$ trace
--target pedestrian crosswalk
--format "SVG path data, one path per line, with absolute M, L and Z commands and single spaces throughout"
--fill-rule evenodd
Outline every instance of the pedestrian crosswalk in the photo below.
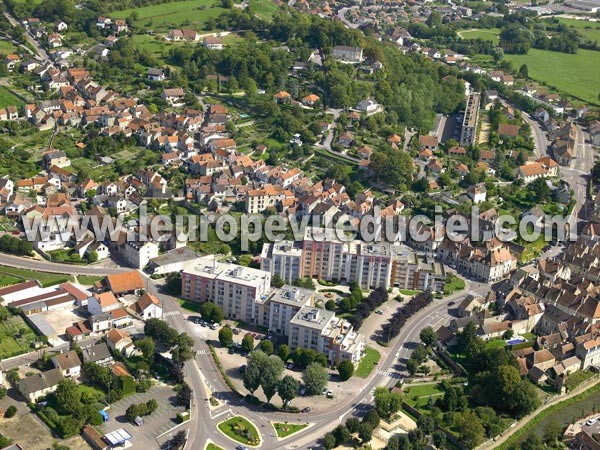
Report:
M 175 311 L 170 311 L 163 313 L 163 317 L 171 317 L 181 315 L 181 312 L 177 310 L 173 310 Z
M 379 375 L 388 376 L 388 377 L 397 379 L 402 378 L 402 375 L 398 373 L 394 372 L 385 371 L 381 370 L 377 370 L 377 374 Z
M 207 355 L 210 353 L 206 350 L 200 350 L 196 352 L 198 353 L 196 354 L 201 355 Z

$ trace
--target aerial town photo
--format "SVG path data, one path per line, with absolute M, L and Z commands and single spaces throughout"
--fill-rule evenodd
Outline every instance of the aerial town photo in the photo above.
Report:
M 0 450 L 350 450 L 600 450 L 600 0 L 0 0 Z

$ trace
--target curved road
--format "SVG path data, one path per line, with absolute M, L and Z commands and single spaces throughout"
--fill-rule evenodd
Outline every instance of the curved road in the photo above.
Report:
M 247 403 L 227 387 L 212 357 L 204 339 L 195 339 L 197 355 L 195 360 L 188 362 L 185 369 L 186 376 L 194 392 L 192 404 L 192 418 L 189 425 L 188 449 L 204 449 L 209 439 L 224 448 L 232 448 L 232 442 L 217 431 L 217 424 L 230 416 L 239 414 L 248 417 L 257 425 L 262 437 L 261 449 L 270 450 L 304 448 L 312 446 L 326 433 L 344 421 L 348 415 L 363 415 L 372 401 L 372 391 L 379 386 L 393 386 L 397 380 L 381 373 L 404 371 L 404 362 L 412 350 L 405 344 L 419 342 L 419 332 L 425 327 L 446 321 L 449 317 L 447 311 L 449 302 L 459 297 L 472 288 L 476 290 L 484 286 L 478 283 L 466 284 L 466 290 L 441 300 L 436 300 L 409 319 L 399 334 L 388 348 L 388 354 L 366 380 L 362 389 L 357 396 L 340 405 L 336 409 L 309 415 L 294 413 L 270 412 Z M 19 268 L 50 272 L 62 272 L 74 275 L 106 275 L 131 270 L 124 268 L 92 267 L 74 266 L 0 254 L 0 264 Z M 165 318 L 179 332 L 186 332 L 193 337 L 197 337 L 198 329 L 183 315 L 176 299 L 159 291 L 158 285 L 148 278 L 148 291 L 158 296 L 163 303 Z M 294 421 L 299 420 L 311 422 L 312 426 L 286 439 L 278 440 L 275 436 L 270 421 Z M 214 396 L 220 400 L 221 405 L 215 408 L 210 407 L 208 401 L 208 386 Z

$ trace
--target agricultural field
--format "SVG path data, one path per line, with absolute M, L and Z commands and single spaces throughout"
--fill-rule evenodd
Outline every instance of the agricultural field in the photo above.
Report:
M 462 39 L 478 39 L 489 40 L 493 42 L 494 44 L 498 44 L 499 40 L 499 34 L 500 30 L 496 28 L 490 29 L 476 29 L 461 31 L 457 33 Z
M 600 71 L 600 52 L 589 50 L 579 49 L 577 54 L 570 54 L 530 48 L 527 55 L 515 55 L 505 54 L 505 58 L 511 60 L 517 68 L 523 64 L 527 64 L 529 75 L 532 79 L 542 82 L 550 87 L 596 105 L 600 104 L 599 96 L 600 92 L 597 75 Z
M 23 101 L 10 92 L 6 87 L 0 87 L 0 108 L 4 108 L 8 106 L 15 106 L 19 108 L 23 105 Z
M 215 0 L 186 0 L 183 1 L 152 5 L 139 8 L 131 8 L 111 13 L 111 17 L 118 18 L 127 18 L 135 11 L 137 18 L 134 22 L 135 26 L 155 31 L 165 32 L 175 28 L 187 28 L 201 31 L 209 18 L 216 18 L 227 10 L 219 6 L 215 6 Z

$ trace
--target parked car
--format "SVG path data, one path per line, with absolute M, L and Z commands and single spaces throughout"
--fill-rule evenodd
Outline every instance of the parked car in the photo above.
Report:
M 375 314 L 382 315 L 383 313 L 383 311 L 381 310 L 377 310 L 376 309 Z
M 242 445 L 239 445 L 235 447 L 235 450 L 248 450 L 248 448 L 247 447 Z
M 326 387 L 324 387 L 321 392 L 321 395 L 323 395 L 327 394 L 328 390 L 328 388 Z
M 217 323 L 213 323 L 215 324 L 212 324 L 210 328 L 213 330 L 217 330 L 219 328 L 219 324 Z
M 334 397 L 333 391 L 329 390 L 328 390 L 326 394 L 326 397 L 331 399 L 332 398 Z
M 311 408 L 310 407 L 306 407 L 302 409 L 301 412 L 303 413 L 307 413 L 311 411 Z

